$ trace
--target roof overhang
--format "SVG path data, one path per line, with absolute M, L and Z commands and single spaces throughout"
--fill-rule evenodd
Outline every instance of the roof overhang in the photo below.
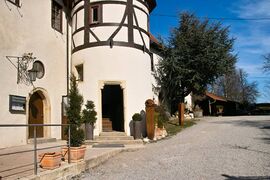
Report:
M 149 13 L 153 12 L 152 11 L 156 6 L 157 5 L 156 0 L 146 0 L 147 3 L 149 8 Z
M 155 36 L 150 33 L 150 44 L 151 48 L 156 49 L 154 50 L 160 51 L 162 48 L 162 44 L 154 37 Z
M 220 96 L 218 96 L 212 93 L 206 92 L 206 96 L 214 100 L 226 102 L 228 101 L 224 98 Z
M 156 0 L 146 0 L 147 6 L 148 4 L 149 12 L 150 14 L 152 11 L 156 6 L 157 5 Z M 71 8 L 71 4 L 72 0 L 63 0 L 63 2 L 65 5 L 66 6 L 69 8 Z

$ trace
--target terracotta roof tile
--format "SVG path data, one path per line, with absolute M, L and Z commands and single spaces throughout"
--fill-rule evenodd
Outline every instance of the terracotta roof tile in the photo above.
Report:
M 224 98 L 220 96 L 218 96 L 212 93 L 206 92 L 206 96 L 207 96 L 215 100 L 217 100 L 226 102 L 228 101 Z
M 149 32 L 150 38 L 151 43 L 155 44 L 159 47 L 163 47 L 162 46 L 158 40 L 157 41 L 156 37 L 153 36 L 155 35 L 153 35 L 150 33 Z

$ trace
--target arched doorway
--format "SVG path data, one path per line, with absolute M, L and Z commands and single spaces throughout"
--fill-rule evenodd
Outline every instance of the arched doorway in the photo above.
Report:
M 28 124 L 44 124 L 44 104 L 43 102 L 45 97 L 44 96 L 41 91 L 35 91 L 31 96 L 29 102 L 29 115 Z M 41 126 L 40 126 L 36 128 L 37 132 L 37 137 L 40 138 L 44 137 L 44 128 Z M 28 134 L 28 138 L 33 138 L 34 136 L 34 127 L 32 126 L 30 126 L 28 130 L 29 130 Z

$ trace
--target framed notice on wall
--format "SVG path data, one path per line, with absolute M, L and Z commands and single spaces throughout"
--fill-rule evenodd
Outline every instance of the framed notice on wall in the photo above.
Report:
M 9 111 L 12 113 L 25 113 L 26 111 L 26 97 L 13 95 L 9 95 Z

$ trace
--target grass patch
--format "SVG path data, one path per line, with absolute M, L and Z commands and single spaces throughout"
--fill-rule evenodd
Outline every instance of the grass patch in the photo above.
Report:
M 172 136 L 177 134 L 178 133 L 182 130 L 186 128 L 190 127 L 196 124 L 196 121 L 198 121 L 198 119 L 185 120 L 184 122 L 184 126 L 182 128 L 179 124 L 179 120 L 177 118 L 169 121 L 165 124 L 165 128 L 168 134 L 168 136 Z

